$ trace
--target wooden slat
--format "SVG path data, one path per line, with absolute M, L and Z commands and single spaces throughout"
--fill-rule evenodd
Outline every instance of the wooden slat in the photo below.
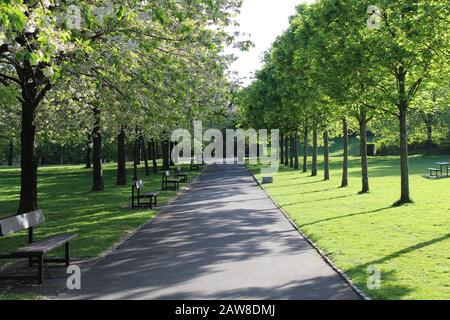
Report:
M 23 247 L 11 253 L 11 255 L 16 256 L 26 255 L 33 254 L 45 254 L 62 245 L 77 237 L 77 234 L 67 234 L 65 235 L 61 235 L 47 238 L 33 243 L 25 247 Z
M 160 193 L 158 192 L 147 192 L 149 193 L 145 193 L 144 196 L 148 197 L 149 196 L 156 196 Z
M 37 210 L 37 211 L 26 213 L 27 214 L 18 215 L 8 218 L 0 220 L 0 236 L 5 236 L 9 234 L 27 229 L 43 223 L 45 220 L 42 210 Z

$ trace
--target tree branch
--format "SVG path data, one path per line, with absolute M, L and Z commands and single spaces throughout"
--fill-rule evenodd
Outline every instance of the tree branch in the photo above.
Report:
M 18 79 L 7 75 L 2 73 L 0 73 L 0 77 L 2 77 L 4 81 L 7 80 L 14 82 L 20 86 L 22 85 L 21 81 Z

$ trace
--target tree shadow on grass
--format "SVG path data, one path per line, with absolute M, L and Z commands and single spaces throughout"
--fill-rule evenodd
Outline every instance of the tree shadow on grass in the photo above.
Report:
M 405 248 L 401 250 L 397 251 L 382 258 L 374 260 L 358 266 L 354 268 L 368 267 L 372 265 L 382 264 L 383 263 L 409 253 L 437 243 L 440 242 L 445 241 L 450 239 L 450 233 L 447 234 L 442 236 L 441 237 L 422 242 Z M 349 270 L 350 272 L 353 268 Z
M 378 259 L 367 262 L 346 270 L 346 273 L 358 284 L 360 288 L 365 288 L 364 283 L 367 279 L 368 275 L 367 268 L 372 266 L 377 267 L 384 263 L 397 258 L 401 256 L 412 252 L 432 245 L 440 242 L 450 240 L 450 233 L 447 234 L 437 238 L 422 242 L 416 244 L 405 248 Z M 415 290 L 411 287 L 401 286 L 396 283 L 398 281 L 395 270 L 388 271 L 382 271 L 381 276 L 381 290 L 363 290 L 366 292 L 373 298 L 388 299 L 399 299 Z
M 331 200 L 342 199 L 355 196 L 355 194 L 351 194 L 347 195 L 344 195 L 335 197 L 318 199 L 308 200 L 305 201 L 305 200 L 300 201 L 286 204 L 281 205 L 281 207 L 293 206 L 294 205 L 307 203 L 311 203 L 325 201 Z
M 374 275 L 367 269 L 368 267 L 355 268 L 351 269 L 353 270 L 346 271 L 347 275 L 351 277 L 352 280 L 362 291 L 373 299 L 378 300 L 398 300 L 410 294 L 416 290 L 413 287 L 399 284 L 398 272 L 395 270 L 381 270 L 380 287 L 368 289 L 368 284 L 373 282 L 368 278 Z
M 325 222 L 341 219 L 348 218 L 356 216 L 363 215 L 367 214 L 380 212 L 386 210 L 392 209 L 392 207 L 385 207 L 381 208 L 369 211 L 364 211 L 350 214 L 339 216 L 322 219 L 311 222 L 310 223 L 300 224 L 301 227 L 313 225 Z
M 318 181 L 313 181 L 302 183 L 293 184 L 277 185 L 266 187 L 266 189 L 271 189 L 283 187 L 293 187 L 302 185 L 313 184 L 327 182 L 323 180 L 316 180 Z
M 272 193 L 271 195 L 276 197 L 281 196 L 291 196 L 307 194 L 313 194 L 330 191 L 339 189 L 341 188 L 329 188 L 325 189 L 317 190 L 312 191 L 304 192 L 289 193 L 288 194 L 282 193 L 278 194 Z

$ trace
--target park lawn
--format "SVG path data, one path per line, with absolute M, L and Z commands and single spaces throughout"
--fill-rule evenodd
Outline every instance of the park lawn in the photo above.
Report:
M 357 286 L 373 299 L 450 299 L 450 179 L 430 180 L 423 177 L 427 168 L 437 161 L 449 161 L 450 156 L 411 156 L 410 161 L 410 187 L 414 203 L 400 207 L 391 206 L 400 196 L 399 157 L 371 157 L 369 161 L 369 181 L 371 189 L 370 194 L 359 195 L 360 185 L 359 158 L 354 156 L 350 158 L 349 188 L 340 189 L 342 160 L 333 152 L 335 156 L 331 158 L 331 181 L 323 181 L 323 172 L 319 171 L 319 176 L 315 177 L 284 167 L 274 177 L 274 184 L 264 186 L 267 191 L 309 238 L 314 241 L 329 258 L 341 269 L 347 273 Z M 367 290 L 368 266 L 376 266 L 381 272 L 381 288 L 376 290 Z M 260 166 L 249 165 L 250 170 L 260 179 Z
M 91 192 L 92 176 L 92 171 L 79 166 L 55 166 L 39 168 L 38 177 L 39 206 L 43 211 L 47 221 L 35 230 L 36 238 L 65 233 L 76 233 L 80 236 L 71 242 L 71 255 L 78 258 L 91 257 L 96 257 L 104 253 L 111 248 L 126 235 L 152 219 L 155 215 L 155 210 L 131 210 L 131 189 L 132 167 L 129 163 L 127 172 L 128 186 L 116 186 L 116 164 L 107 164 L 103 166 L 104 175 L 105 191 L 101 192 Z M 0 167 L 0 217 L 7 217 L 15 214 L 17 209 L 20 190 L 20 172 L 19 168 Z M 26 231 L 0 239 L 0 252 L 5 253 L 26 243 Z M 143 168 L 139 168 L 139 176 L 145 183 L 144 189 L 150 191 L 157 191 L 161 189 L 161 178 L 160 173 L 146 177 Z M 168 203 L 177 194 L 173 191 L 161 192 L 158 198 L 158 204 Z M 191 171 L 189 177 L 191 181 L 200 174 L 196 171 Z M 0 295 L 0 299 L 28 298 L 26 296 L 8 297 Z M 63 255 L 63 249 L 55 250 L 55 255 Z M 4 259 L 0 263 L 5 263 Z

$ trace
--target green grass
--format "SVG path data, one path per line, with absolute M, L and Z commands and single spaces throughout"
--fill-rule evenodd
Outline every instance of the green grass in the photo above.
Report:
M 85 169 L 81 166 L 59 166 L 39 168 L 38 179 L 39 206 L 44 212 L 47 221 L 35 231 L 36 238 L 65 233 L 76 233 L 80 236 L 71 243 L 71 256 L 76 257 L 97 257 L 109 249 L 126 235 L 150 220 L 156 215 L 154 210 L 132 210 L 126 207 L 131 205 L 131 185 L 132 171 L 130 165 L 127 172 L 128 176 L 129 186 L 121 187 L 115 185 L 116 177 L 116 164 L 108 164 L 103 166 L 104 173 L 105 191 L 101 192 L 91 192 L 92 171 Z M 0 167 L 0 217 L 7 217 L 15 214 L 18 204 L 20 189 L 20 168 L 12 168 Z M 5 253 L 26 244 L 26 231 L 0 239 L 0 252 Z M 160 190 L 161 186 L 161 178 L 159 173 L 146 177 L 142 168 L 139 169 L 139 177 L 145 181 L 145 190 L 151 191 Z M 158 201 L 160 205 L 166 203 L 177 194 L 172 191 L 159 193 Z M 191 172 L 190 176 L 191 180 L 197 176 L 199 172 Z M 18 297 L 8 297 L 0 295 L 0 299 L 14 299 Z M 55 255 L 62 255 L 62 250 L 55 251 Z M 26 299 L 26 295 L 20 295 L 19 298 Z M 0 263 L 5 263 L 4 259 Z
M 284 167 L 274 178 L 274 184 L 266 186 L 266 189 L 308 237 L 312 239 L 338 267 L 345 271 L 358 287 L 374 299 L 450 299 L 450 179 L 430 180 L 423 177 L 427 168 L 437 161 L 449 160 L 450 156 L 414 156 L 410 158 L 410 187 L 414 204 L 393 208 L 393 203 L 400 197 L 399 157 L 374 157 L 369 159 L 369 168 L 371 193 L 359 196 L 360 184 L 359 158 L 353 156 L 350 160 L 350 187 L 344 189 L 340 188 L 341 172 L 341 158 L 336 156 L 331 158 L 331 181 L 323 181 L 322 176 L 314 177 Z M 381 288 L 377 290 L 367 290 L 368 266 L 378 267 L 381 271 Z M 260 178 L 260 166 L 248 166 Z

